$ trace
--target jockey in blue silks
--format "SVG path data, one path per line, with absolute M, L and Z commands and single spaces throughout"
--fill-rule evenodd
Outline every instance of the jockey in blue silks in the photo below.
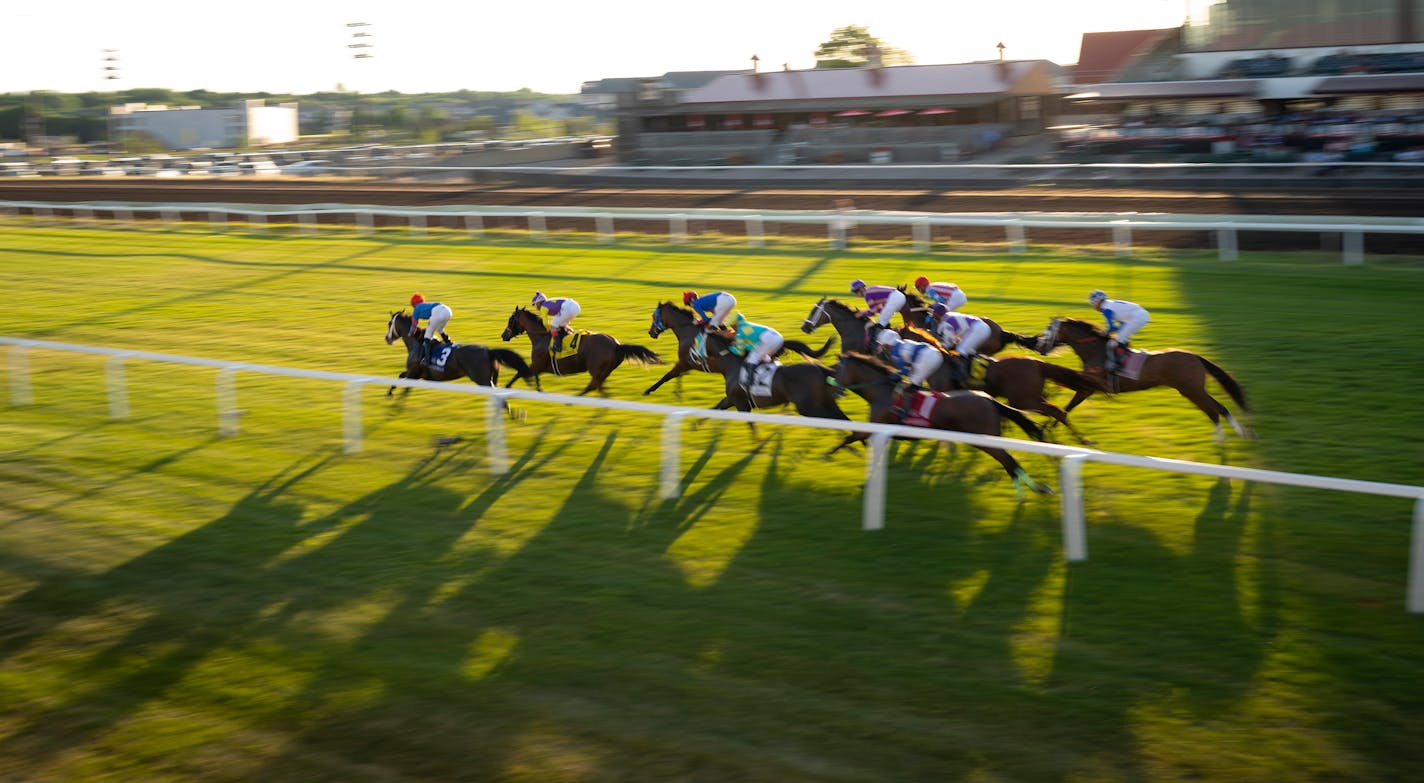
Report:
M 711 293 L 699 296 L 695 291 L 688 290 L 683 292 L 683 304 L 691 307 L 699 320 L 699 326 L 719 330 L 724 329 L 727 317 L 736 306 L 736 300 L 730 293 L 724 292 Z
M 448 337 L 444 333 L 444 328 L 452 316 L 452 310 L 441 302 L 427 302 L 419 292 L 413 294 L 410 300 L 412 311 L 410 333 L 413 337 L 419 330 L 418 323 L 423 320 L 427 321 L 423 339 L 419 349 L 418 360 L 423 365 L 442 337 L 448 343 Z

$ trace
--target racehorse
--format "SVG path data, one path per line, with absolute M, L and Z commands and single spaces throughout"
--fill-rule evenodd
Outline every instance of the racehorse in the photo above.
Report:
M 733 407 L 748 413 L 753 407 L 764 408 L 790 404 L 803 416 L 850 420 L 840 409 L 837 400 L 844 392 L 828 382 L 834 375 L 832 370 L 818 363 L 810 362 L 782 365 L 777 368 L 770 386 L 770 394 L 754 396 L 740 385 L 742 359 L 729 351 L 733 339 L 721 333 L 711 332 L 706 336 L 707 352 L 711 371 L 723 374 L 725 381 L 725 396 L 713 408 L 719 410 Z
M 866 352 L 869 344 L 868 329 L 874 318 L 861 315 L 859 310 L 837 300 L 823 297 L 811 310 L 801 327 L 803 332 L 809 334 L 821 325 L 831 324 L 840 336 L 842 350 L 850 352 Z M 897 330 L 904 338 L 928 343 L 939 346 L 938 339 L 922 328 L 911 324 Z
M 537 378 L 520 355 L 514 351 L 473 344 L 453 344 L 450 348 L 442 369 L 435 369 L 420 363 L 417 356 L 425 331 L 420 328 L 415 336 L 410 333 L 412 317 L 402 310 L 391 314 L 385 339 L 388 345 L 399 339 L 403 341 L 407 351 L 406 368 L 398 377 L 420 380 L 445 381 L 467 378 L 477 385 L 498 386 L 498 366 L 503 365 L 516 371 L 516 376 L 509 384 L 520 378 L 537 382 Z M 391 396 L 396 387 L 392 385 L 387 396 Z M 410 387 L 403 389 L 403 395 L 409 393 Z
M 652 321 L 648 334 L 655 339 L 664 331 L 671 330 L 678 340 L 677 363 L 661 378 L 642 394 L 648 395 L 673 378 L 678 378 L 693 368 L 706 372 L 716 372 L 709 364 L 706 357 L 699 353 L 696 346 L 697 338 L 704 330 L 696 324 L 696 315 L 689 309 L 678 306 L 671 302 L 666 301 L 658 304 L 653 310 Z M 794 340 L 786 340 L 775 356 L 781 356 L 788 350 L 806 357 L 821 358 L 829 349 L 834 339 L 829 339 L 819 351 L 811 349 L 807 344 Z
M 1211 396 L 1206 390 L 1205 380 L 1208 373 L 1218 382 L 1243 412 L 1250 413 L 1243 388 L 1237 380 L 1221 367 L 1195 353 L 1174 349 L 1150 352 L 1145 359 L 1137 379 L 1118 376 L 1116 380 L 1116 392 L 1129 392 L 1164 386 L 1172 388 L 1195 405 L 1209 417 L 1214 426 L 1214 437 L 1219 441 L 1225 437 L 1220 420 L 1223 415 L 1241 438 L 1254 438 L 1254 433 L 1235 418 L 1226 406 Z M 1081 319 L 1060 317 L 1052 319 L 1038 340 L 1037 350 L 1045 356 L 1060 346 L 1070 346 L 1083 364 L 1085 372 L 1105 377 L 1108 335 L 1092 323 Z M 1085 389 L 1077 392 L 1065 409 L 1069 411 L 1093 394 L 1096 389 Z
M 1102 391 L 1107 389 L 1101 379 L 1031 357 L 1023 356 L 1010 356 L 998 359 L 986 359 L 988 366 L 983 379 L 983 390 L 992 396 L 1005 399 L 1010 406 L 1026 411 L 1041 413 L 1064 425 L 1081 444 L 1088 445 L 1092 443 L 1068 420 L 1067 411 L 1048 401 L 1044 393 L 1044 382 L 1050 381 L 1080 394 L 1084 391 Z M 865 328 L 870 319 L 837 300 L 823 298 L 812 310 L 802 327 L 807 332 L 826 322 L 833 324 L 841 336 L 843 350 L 865 353 L 864 349 L 856 350 L 849 347 L 858 342 L 865 346 Z M 939 370 L 927 380 L 928 387 L 937 391 L 948 391 L 963 387 L 954 379 L 952 363 L 946 359 Z M 900 332 L 911 339 L 926 333 L 908 326 Z M 938 347 L 939 343 L 931 338 L 922 341 Z
M 1044 432 L 1021 411 L 1000 402 L 986 394 L 976 391 L 953 391 L 937 396 L 927 416 L 928 426 L 937 429 L 996 436 L 1002 434 L 1002 421 L 1006 419 L 1016 424 L 1035 440 L 1044 440 Z M 842 355 L 836 370 L 836 381 L 841 387 L 855 392 L 870 404 L 870 422 L 895 424 L 902 423 L 902 418 L 894 409 L 895 386 L 898 374 L 894 368 L 878 359 L 862 353 L 848 353 Z M 999 462 L 1013 481 L 1016 493 L 1021 499 L 1024 486 L 1042 494 L 1052 494 L 1051 489 L 1031 478 L 1013 456 L 1001 448 L 976 446 Z M 868 438 L 865 433 L 850 433 L 831 453 L 851 443 Z
M 1031 349 L 1036 349 L 1037 335 L 1026 335 L 1006 330 L 994 321 L 985 317 L 975 315 L 991 328 L 990 335 L 979 345 L 977 352 L 981 355 L 995 355 L 1010 345 L 1015 344 Z M 929 324 L 932 303 L 912 287 L 903 286 L 898 289 L 906 294 L 906 302 L 900 312 L 905 324 L 925 329 L 933 333 L 933 329 Z
M 538 375 L 550 372 L 560 375 L 588 372 L 592 378 L 579 395 L 602 389 L 610 373 L 626 360 L 630 360 L 647 364 L 661 364 L 662 360 L 652 351 L 643 346 L 622 344 L 610 334 L 589 332 L 579 335 L 577 349 L 572 355 L 566 353 L 556 360 L 550 354 L 551 333 L 538 314 L 518 305 L 510 316 L 501 337 L 506 342 L 521 334 L 527 334 L 531 341 L 531 372 L 536 376 L 535 385 L 539 389 Z

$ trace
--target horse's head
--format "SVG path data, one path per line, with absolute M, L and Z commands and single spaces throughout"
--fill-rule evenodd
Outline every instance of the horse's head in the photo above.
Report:
M 925 309 L 931 307 L 930 303 L 918 290 L 913 287 L 908 285 L 897 286 L 897 290 L 905 294 L 906 302 L 902 309 Z
M 507 342 L 517 336 L 526 332 L 526 328 L 521 319 L 521 313 L 527 313 L 526 309 L 517 306 L 511 314 L 501 335 L 501 339 Z
M 401 339 L 408 334 L 411 326 L 411 317 L 406 314 L 404 310 L 393 312 L 388 323 L 388 330 L 384 340 L 389 345 Z
M 664 331 L 671 329 L 675 330 L 680 327 L 693 324 L 694 317 L 690 310 L 679 307 L 670 301 L 665 301 L 658 304 L 654 309 L 652 315 L 652 323 L 648 332 L 650 337 L 655 339 Z
M 813 332 L 816 328 L 829 322 L 826 310 L 827 298 L 823 296 L 813 307 L 801 326 L 803 332 L 809 334 Z
M 1059 331 L 1063 317 L 1054 317 L 1050 321 L 1043 332 L 1039 336 L 1036 341 L 1035 350 L 1042 355 L 1048 355 L 1053 349 L 1057 347 L 1060 341 Z

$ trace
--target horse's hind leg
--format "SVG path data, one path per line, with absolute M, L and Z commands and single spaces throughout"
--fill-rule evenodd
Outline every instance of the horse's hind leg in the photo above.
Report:
M 647 396 L 673 378 L 678 378 L 690 368 L 680 362 L 668 371 L 665 375 L 643 392 L 643 396 Z
M 980 448 L 998 461 L 1004 468 L 1013 482 L 1017 500 L 1024 500 L 1023 491 L 1025 487 L 1041 494 L 1052 494 L 1052 489 L 1031 478 L 1021 464 L 1011 455 L 1000 448 Z
M 1214 425 L 1213 436 L 1217 443 L 1224 442 L 1225 437 L 1220 420 L 1224 415 L 1240 437 L 1249 438 L 1253 436 L 1234 417 L 1226 407 L 1203 389 L 1192 389 L 1186 390 L 1178 389 L 1179 393 L 1194 404 L 1210 418 Z

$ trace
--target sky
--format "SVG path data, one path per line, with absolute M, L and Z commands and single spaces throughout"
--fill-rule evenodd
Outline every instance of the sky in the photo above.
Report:
M 546 93 L 576 94 L 583 82 L 615 77 L 657 76 L 670 71 L 748 69 L 755 54 L 763 70 L 813 68 L 815 49 L 838 28 L 855 23 L 887 45 L 907 52 L 921 65 L 996 59 L 1000 41 L 1007 59 L 1046 59 L 1062 64 L 1076 63 L 1082 33 L 1180 26 L 1187 12 L 1184 0 L 730 0 L 505 0 L 309 0 L 218 2 L 154 0 L 0 1 L 0 94 L 42 90 L 82 92 L 145 87 L 223 92 L 310 93 L 338 88 L 363 92 L 511 91 L 526 88 Z M 373 58 L 354 60 L 352 31 L 368 30 Z M 104 80 L 104 49 L 115 49 L 118 80 Z M 353 22 L 367 22 L 367 28 L 347 28 Z

